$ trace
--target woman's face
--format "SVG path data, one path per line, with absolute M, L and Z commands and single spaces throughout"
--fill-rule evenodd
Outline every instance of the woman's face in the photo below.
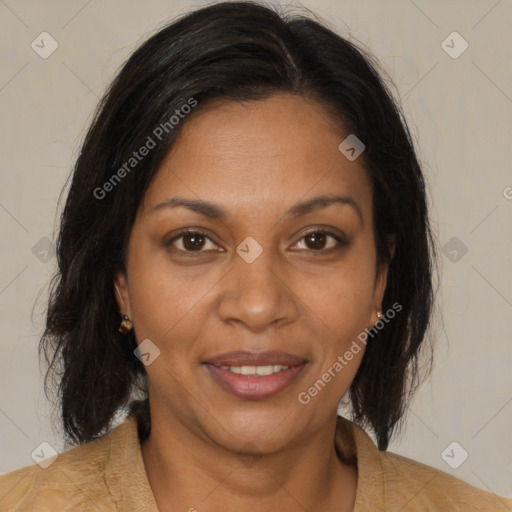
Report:
M 152 412 L 228 449 L 237 450 L 249 442 L 263 453 L 300 441 L 332 419 L 360 364 L 365 349 L 353 350 L 350 362 L 344 356 L 362 331 L 376 323 L 385 287 L 386 269 L 377 273 L 372 221 L 372 185 L 359 157 L 350 162 L 337 147 L 349 134 L 340 132 L 322 106 L 303 97 L 280 94 L 269 99 L 244 103 L 216 102 L 212 108 L 194 111 L 180 128 L 179 135 L 146 194 L 134 224 L 129 243 L 126 276 L 120 273 L 115 281 L 122 294 L 120 309 L 132 319 L 138 343 L 145 342 Z M 339 202 L 313 203 L 315 197 L 343 197 Z M 325 373 L 329 374 L 315 392 L 308 392 Z M 179 235 L 183 227 L 202 235 Z M 198 206 L 188 208 L 178 204 L 177 198 Z M 340 370 L 335 364 L 341 356 L 345 362 Z M 173 199 L 176 205 L 158 206 Z M 270 375 L 243 375 L 252 371 Z M 284 352 L 280 358 L 268 351 Z M 333 234 L 321 235 L 319 228 Z

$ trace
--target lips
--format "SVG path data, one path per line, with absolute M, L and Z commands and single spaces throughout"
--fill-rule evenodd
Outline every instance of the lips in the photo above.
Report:
M 308 361 L 301 356 L 277 351 L 256 352 L 242 351 L 234 351 L 215 356 L 203 362 L 205 368 L 212 379 L 224 390 L 240 398 L 248 400 L 260 400 L 272 397 L 280 393 L 293 384 L 302 372 Z M 254 374 L 247 374 L 257 367 L 259 370 Z M 263 372 L 258 371 L 263 368 Z
M 218 367 L 225 366 L 262 366 L 271 365 L 294 366 L 300 365 L 308 361 L 305 358 L 292 354 L 279 351 L 252 352 L 253 351 L 232 351 L 209 358 L 202 363 L 211 364 Z

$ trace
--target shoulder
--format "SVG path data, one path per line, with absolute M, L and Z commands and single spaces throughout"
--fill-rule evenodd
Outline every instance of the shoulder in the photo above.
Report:
M 402 512 L 425 511 L 503 512 L 512 511 L 512 499 L 497 495 L 474 486 L 443 471 L 391 452 L 379 452 L 383 471 L 385 489 L 392 505 L 397 504 Z
M 36 464 L 21 468 L 0 476 L 0 512 L 15 511 L 20 512 L 36 510 L 57 510 L 61 511 L 82 510 L 85 503 L 98 501 L 103 504 L 108 502 L 108 490 L 105 484 L 105 475 L 108 468 L 109 451 L 112 439 L 112 432 L 103 437 L 78 446 L 59 454 L 55 460 L 46 468 Z
M 472 485 L 443 471 L 391 452 L 378 450 L 370 436 L 359 425 L 339 416 L 337 427 L 337 444 L 348 455 L 354 454 L 357 460 L 358 478 L 355 512 L 364 512 L 368 510 L 384 510 L 406 512 L 512 512 L 512 499 L 497 495 Z

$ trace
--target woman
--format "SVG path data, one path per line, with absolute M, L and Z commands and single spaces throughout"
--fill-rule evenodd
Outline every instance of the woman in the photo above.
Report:
M 497 511 L 512 510 L 512 500 L 483 491 L 440 471 L 386 451 L 419 381 L 418 360 L 432 311 L 432 245 L 423 178 L 405 122 L 374 67 L 361 51 L 317 22 L 303 17 L 282 17 L 264 6 L 243 2 L 229 2 L 198 9 L 159 31 L 134 53 L 117 76 L 100 105 L 77 162 L 62 218 L 58 243 L 59 274 L 52 291 L 41 349 L 58 379 L 63 424 L 69 443 L 79 445 L 51 460 L 0 476 L 1 510 L 236 511 Z M 338 405 L 346 393 L 352 405 L 353 421 L 337 416 Z M 121 424 L 113 428 L 117 415 L 127 413 Z M 373 430 L 378 449 L 363 428 Z

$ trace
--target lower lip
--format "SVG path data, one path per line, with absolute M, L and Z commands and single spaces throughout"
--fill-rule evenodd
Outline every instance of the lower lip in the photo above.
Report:
M 268 398 L 276 395 L 290 386 L 297 378 L 306 363 L 302 363 L 301 365 L 293 366 L 274 374 L 266 376 L 246 375 L 237 374 L 225 369 L 220 368 L 211 364 L 205 363 L 205 366 L 211 375 L 224 389 L 241 398 L 247 399 L 258 400 Z

